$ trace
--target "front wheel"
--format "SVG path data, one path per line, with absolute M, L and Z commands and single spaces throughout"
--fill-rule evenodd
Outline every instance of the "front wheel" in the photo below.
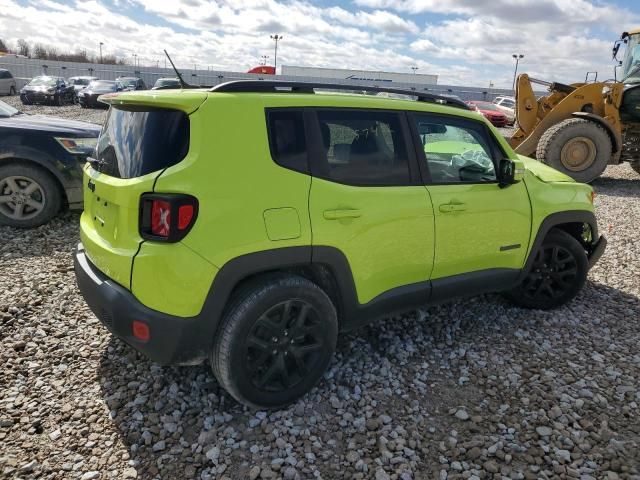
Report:
M 278 408 L 291 403 L 309 391 L 319 381 L 327 367 L 335 349 L 338 330 L 336 310 L 326 293 L 315 284 L 305 278 L 289 275 L 273 275 L 249 284 L 236 295 L 223 320 L 215 340 L 210 360 L 213 372 L 222 386 L 239 402 L 255 408 Z
M 611 138 L 602 126 L 593 121 L 580 118 L 570 118 L 551 127 L 542 136 L 538 144 L 536 154 L 537 159 L 566 174 L 577 181 L 588 183 L 599 177 L 604 171 L 612 156 L 613 151 Z
M 589 268 L 587 255 L 582 245 L 572 236 L 561 230 L 553 229 L 549 233 L 540 246 L 532 255 L 535 255 L 533 263 L 524 280 L 514 289 L 504 295 L 514 304 L 521 307 L 544 310 L 557 308 L 565 304 L 574 298 L 584 286 Z
M 12 96 L 16 95 L 16 91 L 15 87 L 11 86 L 9 91 L 9 95 Z
M 16 164 L 11 164 L 0 167 L 0 225 L 5 225 L 22 228 L 33 228 L 45 223 L 55 216 L 60 209 L 62 201 L 61 193 L 53 178 L 47 173 L 39 168 L 28 165 Z

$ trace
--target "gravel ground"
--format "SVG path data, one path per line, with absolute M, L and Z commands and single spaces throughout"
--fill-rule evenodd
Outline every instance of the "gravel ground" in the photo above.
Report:
M 610 241 L 606 253 L 591 272 L 586 288 L 572 304 L 553 312 L 527 311 L 512 307 L 496 295 L 481 296 L 382 321 L 340 339 L 335 359 L 321 384 L 291 408 L 275 412 L 253 412 L 241 406 L 220 389 L 207 366 L 171 368 L 154 365 L 108 334 L 84 303 L 75 286 L 71 253 L 78 240 L 78 214 L 67 214 L 34 231 L 0 230 L 0 478 L 76 479 L 343 478 L 403 479 L 512 478 L 640 479 L 640 360 L 638 322 L 640 315 L 640 178 L 627 166 L 610 167 L 603 178 L 595 182 L 598 222 Z
M 51 106 L 47 105 L 23 105 L 20 100 L 19 96 L 1 96 L 0 100 L 26 113 L 33 114 L 55 116 L 75 120 L 80 120 L 101 125 L 106 118 L 107 109 L 83 109 L 78 105 Z

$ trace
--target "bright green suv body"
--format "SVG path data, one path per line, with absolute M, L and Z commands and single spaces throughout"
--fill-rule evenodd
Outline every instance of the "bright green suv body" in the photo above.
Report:
M 245 388 L 227 385 L 243 369 L 237 365 L 221 366 L 219 338 L 236 310 L 267 283 L 289 278 L 303 279 L 323 292 L 334 310 L 337 329 L 345 330 L 395 312 L 455 297 L 494 291 L 512 291 L 512 296 L 527 295 L 522 282 L 529 282 L 529 306 L 556 307 L 552 292 L 537 305 L 534 297 L 550 290 L 530 277 L 548 232 L 561 231 L 582 247 L 585 262 L 592 264 L 601 255 L 605 242 L 597 233 L 591 188 L 535 161 L 516 155 L 501 135 L 475 112 L 431 102 L 401 100 L 362 95 L 242 91 L 241 84 L 231 89 L 139 92 L 109 96 L 111 110 L 98 144 L 97 159 L 85 165 L 85 210 L 81 218 L 81 243 L 75 260 L 79 285 L 92 310 L 114 333 L 159 363 L 195 363 L 211 355 L 215 373 L 235 397 L 252 405 L 277 406 L 306 391 L 313 383 L 281 378 L 260 397 L 260 381 Z M 285 358 L 266 359 L 265 369 Z M 324 368 L 325 357 L 310 364 Z M 331 356 L 335 338 L 325 346 Z M 243 357 L 230 351 L 227 361 Z

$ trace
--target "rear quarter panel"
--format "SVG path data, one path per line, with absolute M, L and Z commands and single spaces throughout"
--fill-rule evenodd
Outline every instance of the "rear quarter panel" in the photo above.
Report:
M 271 158 L 266 127 L 265 104 L 254 97 L 240 94 L 218 94 L 210 96 L 191 117 L 192 128 L 199 128 L 201 134 L 190 147 L 193 154 L 188 160 L 166 170 L 159 178 L 155 187 L 156 192 L 187 192 L 199 199 L 198 220 L 183 243 L 219 268 L 228 261 L 243 254 L 270 249 L 311 244 L 311 235 L 307 201 L 312 177 L 280 167 Z M 282 240 L 270 240 L 265 224 L 265 211 L 283 208 L 295 209 L 299 223 L 299 237 Z

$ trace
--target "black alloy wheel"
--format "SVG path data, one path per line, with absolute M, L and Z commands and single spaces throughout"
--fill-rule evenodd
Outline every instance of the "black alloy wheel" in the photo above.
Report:
M 579 292 L 585 284 L 589 267 L 588 260 L 584 246 L 575 238 L 562 230 L 552 229 L 537 250 L 531 253 L 534 257 L 531 267 L 519 285 L 511 291 L 505 293 L 505 296 L 515 304 L 522 307 L 537 309 L 551 309 L 556 308 L 572 300 Z
M 246 405 L 256 408 L 276 408 L 285 406 L 307 393 L 320 380 L 332 357 L 337 342 L 338 326 L 336 310 L 331 300 L 319 286 L 305 278 L 284 273 L 267 275 L 249 282 L 235 292 L 215 337 L 210 359 L 213 372 L 220 383 L 234 398 Z
M 246 361 L 245 368 L 254 386 L 267 391 L 280 392 L 298 385 L 309 371 L 313 371 L 322 357 L 320 351 L 323 347 L 322 324 L 318 313 L 310 303 L 296 299 L 282 302 L 274 306 L 258 318 L 245 342 Z

